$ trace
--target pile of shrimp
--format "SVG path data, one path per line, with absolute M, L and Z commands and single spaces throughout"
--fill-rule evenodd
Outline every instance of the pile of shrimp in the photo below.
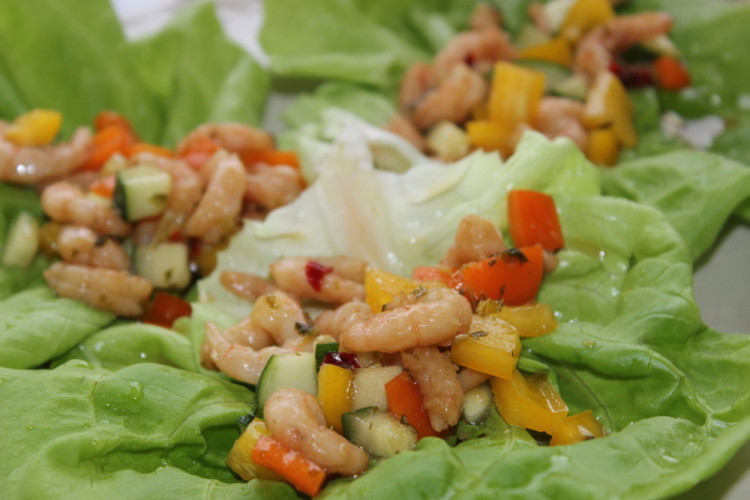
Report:
M 190 248 L 191 270 L 196 277 L 208 274 L 215 263 L 215 254 L 240 227 L 243 218 L 263 218 L 270 211 L 295 199 L 305 187 L 298 167 L 250 160 L 252 153 L 274 150 L 274 138 L 267 132 L 239 123 L 204 124 L 191 131 L 173 151 L 158 147 L 147 147 L 127 156 L 115 152 L 100 169 L 90 169 L 86 165 L 94 150 L 97 130 L 79 127 L 70 140 L 52 144 L 18 144 L 8 139 L 4 133 L 11 125 L 0 120 L 0 181 L 30 186 L 40 193 L 42 207 L 47 219 L 40 231 L 40 248 L 47 256 L 58 260 L 43 273 L 47 283 L 60 296 L 77 299 L 120 316 L 135 317 L 142 315 L 154 288 L 150 281 L 134 273 L 130 245 L 154 245 L 166 242 L 182 242 Z M 171 183 L 166 209 L 161 215 L 130 222 L 125 221 L 113 202 L 111 185 L 106 195 L 101 195 L 101 185 L 114 182 L 112 168 L 123 169 L 142 164 L 152 165 L 168 173 Z M 130 127 L 123 117 L 111 112 L 103 112 L 99 115 L 123 123 Z
M 422 151 L 446 161 L 455 161 L 470 152 L 472 146 L 464 134 L 463 147 L 436 148 L 435 142 L 441 142 L 436 132 L 434 142 L 429 140 L 431 134 L 447 123 L 461 126 L 471 119 L 484 117 L 490 90 L 488 82 L 494 64 L 500 61 L 512 62 L 519 59 L 519 49 L 503 26 L 503 21 L 499 12 L 486 4 L 478 4 L 472 14 L 468 30 L 458 34 L 438 52 L 431 64 L 423 62 L 414 63 L 404 74 L 399 91 L 399 112 L 385 128 L 406 139 Z M 582 75 L 589 91 L 601 72 L 614 72 L 626 86 L 651 84 L 653 79 L 644 77 L 635 82 L 626 65 L 619 63 L 620 57 L 633 46 L 669 33 L 672 26 L 671 15 L 661 12 L 648 12 L 630 15 L 620 15 L 569 40 L 573 52 L 572 75 Z M 551 139 L 561 136 L 569 138 L 585 153 L 589 139 L 583 121 L 585 103 L 578 99 L 547 95 L 542 97 L 530 122 L 520 124 L 511 138 L 509 147 L 511 154 L 526 129 L 535 129 Z M 528 14 L 536 30 L 551 38 L 563 36 L 551 29 L 541 2 L 531 2 Z M 623 1 L 609 0 L 614 5 Z
M 369 264 L 359 258 L 339 257 L 286 257 L 272 263 L 269 278 L 238 271 L 222 271 L 221 283 L 236 295 L 255 303 L 248 318 L 224 331 L 208 322 L 200 358 L 204 367 L 221 371 L 234 379 L 254 385 L 258 383 L 263 369 L 272 355 L 298 352 L 313 352 L 318 343 L 339 342 L 339 351 L 356 354 L 360 367 L 381 366 L 401 366 L 418 385 L 432 430 L 442 434 L 456 425 L 461 417 L 464 394 L 488 380 L 490 376 L 468 368 L 459 368 L 449 357 L 450 347 L 457 337 L 473 331 L 481 317 L 476 302 L 457 289 L 446 286 L 425 286 L 397 296 L 375 314 L 365 299 L 365 275 Z M 272 437 L 304 455 L 330 473 L 351 477 L 362 473 L 368 467 L 368 454 L 327 425 L 315 396 L 296 389 L 277 390 L 267 401 L 263 410 L 264 419 Z M 471 214 L 460 221 L 454 242 L 440 262 L 441 266 L 454 267 L 497 256 L 507 250 L 502 234 L 492 222 Z M 330 306 L 312 319 L 302 307 L 311 302 Z M 548 272 L 554 270 L 555 258 L 550 254 Z

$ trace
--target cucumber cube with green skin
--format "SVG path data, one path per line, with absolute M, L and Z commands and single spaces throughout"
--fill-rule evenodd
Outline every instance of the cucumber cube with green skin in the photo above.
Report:
M 14 220 L 9 229 L 6 238 L 2 256 L 2 265 L 9 267 L 20 267 L 24 268 L 29 266 L 34 258 L 38 249 L 39 243 L 39 222 L 34 216 L 26 212 L 21 212 Z
M 314 354 L 305 352 L 274 355 L 267 362 L 260 376 L 256 389 L 256 416 L 262 417 L 264 405 L 268 399 L 277 389 L 285 388 L 299 389 L 313 395 L 317 395 L 317 368 Z
M 153 165 L 143 164 L 117 171 L 114 195 L 114 202 L 115 206 L 123 218 L 130 222 L 158 215 L 166 209 L 171 189 L 171 176 L 165 171 Z
M 386 458 L 415 447 L 418 439 L 416 430 L 411 426 L 387 411 L 372 406 L 353 411 L 342 415 L 342 424 L 345 437 L 350 441 L 360 446 L 373 458 Z
M 135 252 L 135 273 L 149 280 L 156 288 L 184 290 L 190 283 L 191 275 L 189 264 L 189 249 L 185 243 L 175 242 L 168 242 L 164 243 L 137 246 Z

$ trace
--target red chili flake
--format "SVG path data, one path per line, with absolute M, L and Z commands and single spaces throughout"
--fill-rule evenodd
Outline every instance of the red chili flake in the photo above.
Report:
M 185 238 L 182 232 L 179 228 L 177 228 L 172 231 L 167 238 L 169 242 L 180 242 L 184 241 Z
M 641 88 L 649 86 L 653 84 L 653 76 L 648 68 L 639 66 L 625 66 L 613 61 L 610 65 L 610 71 L 616 75 L 621 81 L 624 87 L 629 88 Z
M 322 287 L 322 281 L 326 275 L 334 271 L 332 267 L 325 266 L 313 260 L 308 260 L 305 267 L 306 278 L 311 287 L 316 291 L 320 291 Z
M 329 352 L 322 358 L 322 364 L 332 364 L 343 368 L 356 369 L 360 368 L 360 364 L 355 353 L 339 352 Z

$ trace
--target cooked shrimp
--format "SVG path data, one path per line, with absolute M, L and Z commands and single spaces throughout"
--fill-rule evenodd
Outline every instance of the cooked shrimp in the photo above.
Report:
M 463 368 L 457 373 L 457 377 L 462 389 L 465 393 L 478 386 L 490 378 L 490 375 L 485 374 L 468 368 Z
M 328 471 L 346 476 L 353 476 L 364 472 L 368 466 L 369 458 L 365 451 L 328 427 L 320 405 L 314 396 L 298 389 L 282 388 L 271 395 L 266 402 L 263 410 L 265 422 L 272 436 L 291 448 L 302 453 L 308 458 Z
M 262 371 L 271 356 L 279 354 L 295 353 L 294 348 L 287 346 L 268 346 L 257 350 L 240 342 L 233 342 L 233 336 L 223 332 L 213 323 L 206 323 L 205 349 L 210 359 L 220 371 L 237 380 L 252 384 L 257 384 Z
M 396 113 L 387 124 L 383 126 L 384 129 L 399 136 L 407 141 L 418 150 L 422 152 L 425 152 L 427 148 L 426 140 L 416 128 L 413 123 L 406 118 L 401 113 Z
M 408 116 L 422 99 L 436 84 L 436 80 L 433 68 L 429 64 L 422 62 L 416 62 L 409 67 L 402 80 L 399 95 L 399 105 L 401 112 Z
M 401 360 L 402 364 L 417 382 L 424 399 L 424 407 L 428 414 L 432 428 L 439 432 L 449 428 L 457 423 L 461 413 L 464 393 L 456 373 L 457 367 L 436 347 L 419 347 L 401 353 Z
M 588 135 L 583 123 L 584 103 L 575 100 L 559 97 L 548 96 L 542 98 L 538 106 L 535 127 L 550 139 L 561 136 L 570 138 L 581 150 L 585 150 L 588 142 Z
M 274 143 L 273 136 L 267 132 L 241 123 L 212 123 L 199 126 L 188 134 L 180 143 L 177 148 L 178 156 L 193 142 L 207 138 L 213 141 L 221 148 L 229 152 L 236 153 L 241 156 L 249 152 L 274 149 Z
M 502 60 L 511 60 L 516 58 L 516 51 L 506 33 L 497 27 L 488 27 L 480 30 L 470 31 L 461 33 L 451 40 L 437 55 L 434 62 L 434 69 L 438 83 L 449 78 L 455 66 L 464 64 L 482 73 L 490 69 L 495 62 Z
M 278 289 L 276 286 L 261 276 L 237 271 L 223 271 L 220 276 L 220 281 L 223 286 L 235 295 L 253 302 L 259 297 L 266 294 L 272 293 Z
M 310 299 L 337 304 L 341 304 L 355 299 L 364 300 L 364 287 L 363 283 L 364 267 L 360 276 L 354 276 L 349 267 L 343 265 L 348 259 L 342 258 L 335 260 L 331 258 L 312 259 L 305 257 L 292 257 L 281 259 L 271 264 L 271 274 L 274 280 L 281 290 L 293 295 L 301 300 Z M 361 265 L 362 261 L 357 261 L 357 266 Z
M 529 4 L 527 11 L 528 15 L 535 27 L 544 33 L 551 34 L 552 30 L 546 17 L 544 11 L 544 4 L 538 1 L 534 1 Z
M 319 314 L 315 319 L 314 325 L 321 334 L 329 335 L 336 340 L 340 339 L 341 334 L 349 328 L 353 322 L 367 319 L 371 314 L 370 306 L 364 302 L 358 301 L 350 301 L 336 308 L 338 309 L 325 311 Z
M 419 130 L 426 130 L 443 120 L 460 123 L 466 120 L 474 108 L 484 99 L 487 92 L 487 83 L 478 73 L 470 69 L 466 64 L 458 63 L 453 65 L 451 71 L 438 87 L 423 98 L 416 106 L 411 119 Z
M 445 287 L 419 288 L 413 292 L 396 297 L 386 308 L 384 312 L 373 314 L 366 319 L 353 320 L 347 329 L 343 331 L 339 339 L 342 346 L 354 352 L 374 351 L 387 352 L 396 352 L 419 347 L 439 345 L 451 341 L 456 335 L 467 332 L 471 322 L 472 311 L 469 302 L 456 291 Z
M 213 163 L 213 174 L 205 192 L 197 207 L 184 225 L 184 231 L 189 236 L 198 237 L 210 243 L 217 243 L 234 230 L 242 207 L 242 201 L 247 183 L 246 172 L 237 155 L 216 155 L 207 163 Z
M 98 233 L 114 236 L 127 236 L 131 230 L 130 225 L 121 219 L 114 209 L 110 201 L 96 197 L 89 197 L 80 187 L 62 180 L 49 186 L 41 194 L 41 204 L 46 214 L 51 218 L 59 222 L 77 224 L 89 227 Z
M 559 258 L 555 253 L 545 250 L 543 254 L 543 270 L 545 274 L 550 274 L 556 270 L 559 265 Z
M 120 270 L 129 270 L 131 266 L 130 258 L 121 245 L 110 238 L 101 237 L 88 227 L 80 226 L 66 225 L 58 232 L 56 246 L 57 251 L 65 262 L 87 266 Z
M 260 297 L 255 303 L 250 316 L 253 325 L 265 331 L 272 337 L 276 344 L 282 344 L 291 340 L 298 340 L 303 333 L 299 330 L 309 325 L 301 306 L 288 295 L 280 291 L 277 291 Z
M 18 146 L 8 141 L 0 134 L 0 181 L 24 184 L 33 184 L 61 177 L 73 171 L 84 161 L 91 138 L 91 132 L 86 128 L 79 128 L 74 133 L 70 142 L 53 145 L 35 147 Z
M 456 232 L 454 245 L 449 248 L 440 263 L 445 266 L 454 267 L 459 267 L 467 263 L 482 260 L 498 254 L 506 250 L 503 237 L 499 230 L 492 222 L 477 215 L 468 215 L 461 220 Z
M 152 284 L 144 278 L 136 276 L 124 271 L 90 267 L 57 262 L 44 271 L 44 276 L 48 285 L 60 296 L 79 300 L 97 308 L 113 312 L 119 316 L 138 317 L 143 313 L 145 305 L 152 291 Z
M 471 29 L 476 31 L 491 28 L 500 28 L 502 21 L 500 13 L 497 9 L 490 5 L 485 3 L 480 3 L 475 6 L 470 19 L 470 25 Z
M 263 212 L 267 212 L 290 203 L 296 199 L 304 189 L 305 183 L 298 169 L 290 166 L 280 165 L 271 166 L 263 164 L 256 164 L 248 168 L 247 181 L 247 188 L 244 195 L 245 202 L 260 208 Z

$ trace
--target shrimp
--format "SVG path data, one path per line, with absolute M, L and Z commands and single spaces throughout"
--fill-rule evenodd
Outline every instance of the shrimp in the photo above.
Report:
M 56 244 L 57 251 L 65 262 L 87 266 L 127 271 L 131 266 L 130 258 L 121 245 L 109 238 L 99 236 L 88 227 L 67 225 L 62 228 L 57 235 Z
M 450 77 L 456 65 L 466 65 L 482 73 L 490 69 L 495 62 L 502 60 L 513 60 L 516 56 L 516 51 L 506 33 L 497 27 L 489 27 L 479 30 L 469 31 L 461 33 L 451 40 L 437 55 L 434 62 L 434 68 L 437 81 L 441 82 Z
M 411 65 L 402 79 L 399 94 L 399 108 L 404 115 L 410 115 L 414 108 L 422 99 L 436 84 L 436 80 L 433 68 L 429 64 L 422 62 L 417 62 Z
M 460 222 L 456 232 L 454 245 L 449 248 L 440 263 L 445 266 L 454 267 L 459 267 L 467 263 L 482 260 L 498 254 L 506 250 L 503 237 L 499 230 L 492 222 L 477 215 L 467 215 Z
M 410 293 L 396 297 L 386 308 L 384 312 L 373 314 L 365 319 L 354 320 L 339 338 L 341 345 L 347 349 L 356 352 L 372 351 L 389 352 L 396 352 L 419 347 L 438 345 L 451 341 L 455 336 L 467 332 L 471 323 L 472 311 L 469 302 L 455 290 L 443 287 L 420 288 Z
M 213 171 L 211 178 L 206 190 L 197 207 L 185 223 L 184 230 L 188 236 L 198 237 L 209 243 L 217 243 L 234 230 L 242 207 L 242 200 L 247 184 L 246 172 L 237 155 L 215 155 L 209 162 Z
M 492 28 L 499 28 L 502 23 L 500 12 L 497 9 L 490 5 L 485 3 L 480 3 L 475 6 L 470 19 L 470 30 L 479 31 Z
M 582 150 L 586 149 L 588 142 L 588 135 L 583 123 L 584 104 L 576 100 L 552 96 L 542 98 L 539 104 L 535 124 L 535 128 L 551 139 L 560 136 L 569 137 Z
M 463 368 L 457 373 L 457 377 L 462 389 L 465 393 L 478 386 L 490 378 L 490 375 L 467 368 Z
M 202 352 L 202 357 L 206 366 L 205 359 L 208 358 L 220 371 L 237 380 L 251 384 L 257 384 L 263 369 L 271 356 L 296 352 L 292 346 L 280 346 L 270 345 L 257 350 L 242 342 L 233 342 L 233 333 L 222 332 L 215 324 L 208 322 L 206 326 L 206 335 Z
M 457 376 L 456 367 L 445 354 L 436 347 L 419 347 L 401 353 L 401 363 L 415 379 L 424 398 L 424 407 L 428 414 L 432 428 L 439 432 L 449 428 L 457 423 L 461 413 L 464 392 Z
M 281 259 L 271 264 L 271 275 L 280 289 L 295 296 L 301 300 L 310 299 L 337 304 L 341 304 L 355 299 L 364 300 L 364 261 L 356 259 L 351 263 L 350 259 L 344 257 L 312 259 L 305 257 L 292 257 Z
M 235 295 L 250 301 L 254 301 L 263 295 L 275 292 L 278 288 L 263 277 L 253 274 L 236 271 L 223 271 L 220 276 L 220 281 L 223 286 Z
M 268 333 L 276 343 L 281 345 L 290 340 L 298 340 L 303 333 L 299 329 L 309 326 L 303 310 L 298 303 L 288 295 L 280 291 L 261 296 L 255 303 L 250 316 L 253 325 Z
M 274 149 L 274 143 L 273 136 L 265 131 L 240 123 L 212 123 L 199 126 L 188 134 L 180 143 L 177 148 L 178 156 L 188 148 L 190 144 L 208 138 L 226 151 L 236 153 L 241 156 L 250 152 Z
M 397 112 L 383 128 L 397 135 L 406 140 L 417 149 L 422 152 L 426 151 L 427 147 L 426 140 L 411 122 L 401 114 Z
M 484 99 L 487 92 L 487 83 L 478 73 L 470 69 L 466 64 L 456 63 L 452 68 L 447 76 L 437 88 L 425 96 L 416 106 L 411 119 L 419 130 L 426 130 L 441 121 L 445 120 L 460 123 L 466 120 L 474 108 Z
M 119 316 L 138 317 L 143 313 L 145 305 L 152 291 L 152 285 L 148 280 L 142 277 L 133 275 L 125 271 L 91 267 L 57 262 L 44 271 L 44 276 L 47 283 L 57 294 L 63 297 L 80 300 L 94 307 L 112 312 Z
M 110 201 L 94 197 L 87 196 L 83 190 L 74 184 L 65 181 L 61 181 L 47 187 L 41 194 L 41 204 L 46 214 L 58 222 L 78 224 L 89 227 L 98 233 L 114 236 L 127 236 L 131 229 L 130 225 L 121 219 L 114 209 Z
M 290 203 L 296 199 L 304 189 L 305 183 L 298 169 L 284 165 L 271 166 L 263 164 L 256 164 L 248 168 L 247 183 L 247 188 L 244 195 L 245 202 L 258 207 L 263 211 L 267 212 Z
M 538 1 L 534 1 L 529 4 L 527 11 L 528 16 L 532 21 L 535 27 L 544 33 L 551 34 L 553 32 L 546 17 L 544 10 L 544 4 Z
M 264 406 L 264 419 L 272 436 L 291 448 L 301 452 L 308 458 L 328 471 L 346 476 L 354 476 L 365 471 L 368 465 L 369 458 L 365 451 L 328 427 L 322 410 L 315 396 L 297 389 L 281 388 L 270 396 Z
M 352 301 L 344 304 L 335 309 L 322 312 L 315 319 L 315 327 L 321 334 L 330 336 L 337 340 L 339 339 L 343 331 L 346 331 L 353 322 L 359 320 L 366 320 L 371 314 L 370 306 L 364 302 L 356 301 Z
M 88 146 L 91 140 L 91 132 L 86 128 L 80 127 L 74 133 L 70 142 L 37 147 L 15 145 L 0 135 L 0 181 L 4 181 L 23 184 L 33 184 L 62 177 L 76 169 L 86 158 Z

